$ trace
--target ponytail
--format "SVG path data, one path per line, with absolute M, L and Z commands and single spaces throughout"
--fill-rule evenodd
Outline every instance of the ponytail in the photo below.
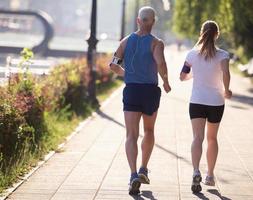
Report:
M 219 33 L 219 28 L 216 22 L 212 21 L 206 21 L 202 26 L 199 39 L 197 43 L 195 44 L 198 46 L 200 46 L 200 55 L 204 56 L 205 60 L 206 60 L 210 59 L 214 57 L 216 53 L 215 40 L 217 38 L 215 38 Z

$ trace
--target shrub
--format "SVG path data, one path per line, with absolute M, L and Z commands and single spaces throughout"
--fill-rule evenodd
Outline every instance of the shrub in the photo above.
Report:
M 0 193 L 2 188 L 11 184 L 19 175 L 23 173 L 24 166 L 28 167 L 32 160 L 37 160 L 46 152 L 55 147 L 66 135 L 73 127 L 65 124 L 72 120 L 75 126 L 78 121 L 76 116 L 86 117 L 93 108 L 90 103 L 87 91 L 87 87 L 89 80 L 89 72 L 85 58 L 81 58 L 73 60 L 67 63 L 61 64 L 54 67 L 49 76 L 39 77 L 29 74 L 29 60 L 32 56 L 31 51 L 27 50 L 23 52 L 23 58 L 22 62 L 27 65 L 26 70 L 24 74 L 15 74 L 10 77 L 9 85 L 0 87 Z M 103 55 L 98 57 L 97 68 L 97 82 L 98 86 L 102 86 L 113 81 L 113 76 L 106 64 L 109 62 L 109 56 Z M 66 130 L 62 130 L 62 122 Z
M 35 129 L 28 124 L 20 108 L 16 107 L 15 102 L 16 104 L 16 99 L 3 89 L 1 89 L 0 102 L 0 143 L 1 165 L 0 167 L 1 171 L 5 171 L 9 166 L 13 165 L 20 160 L 24 158 L 24 152 L 30 145 L 34 141 L 34 137 Z M 27 109 L 26 105 L 24 109 Z
M 76 59 L 64 64 L 60 65 L 52 70 L 51 75 L 45 79 L 42 85 L 42 90 L 45 97 L 46 104 L 47 110 L 59 111 L 64 108 L 67 107 L 76 114 L 78 115 L 86 113 L 90 109 L 86 109 L 90 106 L 89 97 L 87 91 L 88 84 L 89 80 L 89 70 L 87 67 L 86 58 L 79 58 L 81 59 Z M 113 75 L 107 65 L 109 62 L 110 56 L 103 55 L 98 57 L 97 66 L 97 84 L 105 84 L 109 82 L 113 81 Z

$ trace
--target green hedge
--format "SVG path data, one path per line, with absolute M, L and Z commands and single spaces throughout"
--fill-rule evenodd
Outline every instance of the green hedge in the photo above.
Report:
M 8 85 L 0 87 L 0 193 L 5 188 L 11 185 L 18 177 L 24 173 L 48 151 L 56 148 L 59 143 L 63 141 L 65 136 L 85 117 L 90 114 L 92 110 L 96 109 L 98 105 L 91 105 L 87 94 L 88 76 L 89 70 L 88 70 L 85 58 L 81 58 L 55 67 L 48 76 L 40 77 L 35 77 L 29 74 L 16 74 L 11 77 Z M 98 88 L 104 88 L 113 86 L 114 78 L 107 65 L 111 56 L 99 56 L 97 63 L 97 84 Z

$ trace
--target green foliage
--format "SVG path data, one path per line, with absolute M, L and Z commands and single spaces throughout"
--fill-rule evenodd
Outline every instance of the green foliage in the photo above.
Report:
M 96 107 L 91 106 L 87 92 L 87 87 L 89 79 L 89 72 L 85 58 L 73 60 L 67 63 L 56 66 L 48 76 L 44 77 L 38 77 L 27 74 L 27 76 L 20 74 L 15 74 L 11 76 L 8 86 L 0 87 L 0 192 L 16 180 L 21 175 L 29 169 L 30 165 L 34 163 L 50 150 L 55 149 L 60 142 L 63 142 L 64 138 L 75 128 L 78 123 L 92 112 Z M 101 93 L 109 88 L 103 85 L 109 85 L 114 80 L 112 74 L 107 66 L 110 60 L 109 56 L 104 55 L 98 58 L 97 67 L 98 88 Z M 19 66 L 22 67 L 28 63 L 34 55 L 28 50 L 23 50 L 21 55 L 24 62 Z
M 20 52 L 21 60 L 19 64 L 19 66 L 20 66 L 23 71 L 24 69 L 24 76 L 26 79 L 27 74 L 29 70 L 29 66 L 32 64 L 31 60 L 34 56 L 34 55 L 31 49 L 27 48 L 24 48 L 21 52 L 21 54 Z
M 164 32 L 172 27 L 170 22 L 171 20 L 171 16 L 172 12 L 164 9 L 164 5 L 163 0 L 138 0 L 139 2 L 139 8 L 145 6 L 149 6 L 153 7 L 156 11 L 156 22 L 154 27 L 153 30 L 158 37 L 163 38 L 165 37 Z M 126 32 L 129 34 L 136 30 L 133 29 L 136 28 L 136 18 L 135 20 L 136 14 L 136 7 L 137 1 L 135 0 L 127 0 L 126 3 L 126 22 L 125 24 L 126 28 Z M 170 1 L 171 9 L 173 5 L 175 0 L 169 0 Z
M 213 20 L 217 21 L 220 27 L 221 33 L 221 38 L 220 42 L 223 47 L 233 49 L 243 48 L 243 53 L 245 57 L 249 58 L 253 56 L 253 39 L 252 35 L 253 29 L 253 5 L 251 0 L 242 0 L 240 1 L 234 0 L 178 0 L 175 3 L 175 7 L 173 17 L 173 30 L 181 36 L 190 38 L 196 40 L 199 34 L 200 29 L 203 22 L 207 20 Z M 231 50 L 235 53 L 238 52 Z
M 25 62 L 30 61 L 30 58 L 31 60 L 34 56 L 34 55 L 31 49 L 27 48 L 24 48 L 21 52 L 22 61 Z

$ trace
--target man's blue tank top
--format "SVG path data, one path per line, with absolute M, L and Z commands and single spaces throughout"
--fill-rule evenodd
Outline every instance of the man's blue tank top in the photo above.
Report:
M 150 34 L 144 36 L 140 36 L 135 33 L 132 33 L 127 40 L 126 49 L 125 47 L 124 55 L 124 59 L 123 57 L 124 63 L 125 73 L 124 80 L 126 84 L 131 83 L 154 84 L 158 84 L 158 79 L 157 68 L 151 49 L 151 45 L 154 38 L 155 37 Z

